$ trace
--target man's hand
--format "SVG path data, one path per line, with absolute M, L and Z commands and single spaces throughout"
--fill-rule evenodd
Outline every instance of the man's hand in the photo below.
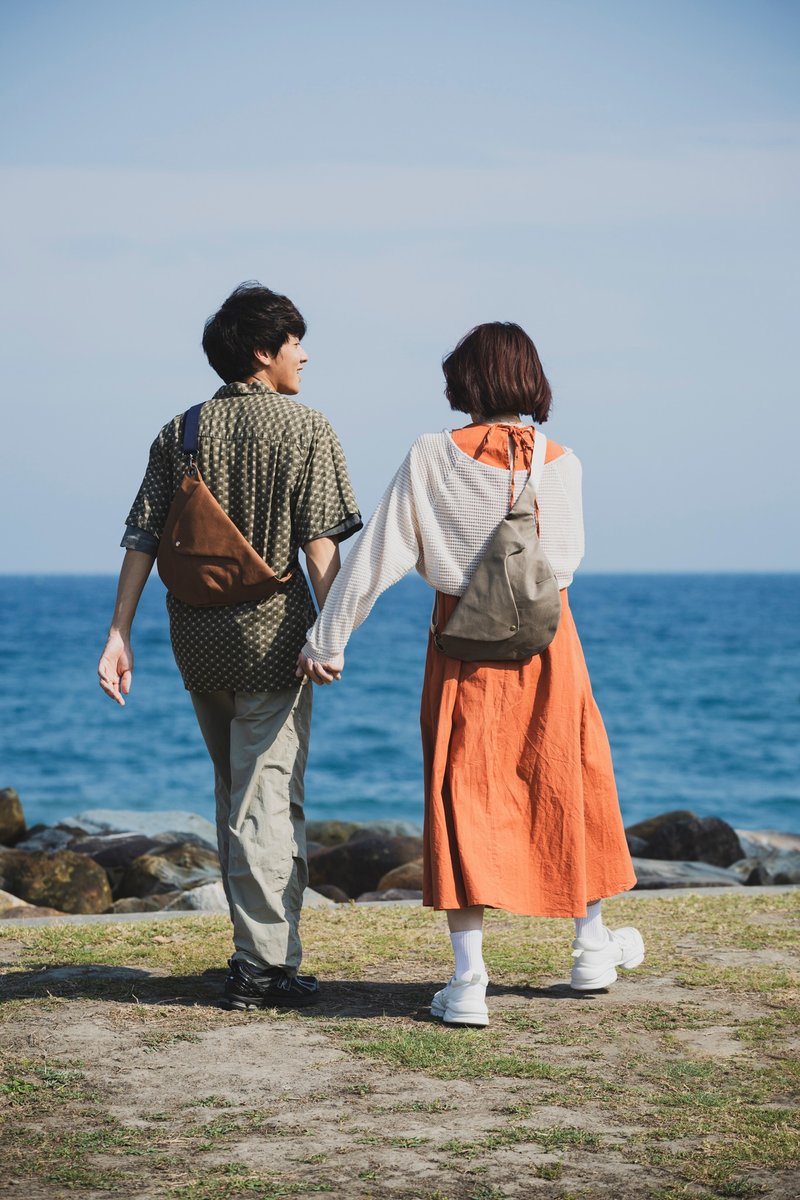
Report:
M 155 555 L 127 549 L 120 573 L 115 608 L 106 645 L 98 665 L 98 673 L 100 685 L 104 692 L 121 706 L 126 704 L 122 696 L 129 693 L 132 681 L 133 657 L 130 640 L 130 631 L 140 597 L 155 560 Z
M 301 652 L 298 658 L 295 675 L 299 678 L 305 676 L 315 683 L 320 684 L 328 684 L 339 680 L 344 666 L 344 656 L 340 655 L 334 663 L 318 663 Z
M 127 695 L 131 688 L 133 665 L 133 654 L 130 641 L 117 631 L 112 630 L 109 634 L 107 642 L 98 665 L 99 682 L 103 692 L 122 706 L 126 705 L 122 695 Z

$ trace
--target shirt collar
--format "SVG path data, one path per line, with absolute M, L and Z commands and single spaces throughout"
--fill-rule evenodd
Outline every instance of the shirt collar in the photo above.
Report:
M 249 383 L 235 382 L 223 385 L 214 395 L 212 399 L 239 397 L 254 395 L 274 396 L 279 394 L 273 389 L 260 381 L 254 381 Z

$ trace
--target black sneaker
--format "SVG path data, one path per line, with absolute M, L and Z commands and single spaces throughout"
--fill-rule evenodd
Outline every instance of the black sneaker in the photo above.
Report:
M 319 982 L 313 975 L 291 975 L 281 968 L 257 968 L 246 961 L 232 958 L 229 962 L 229 971 L 220 1003 L 225 1008 L 242 1010 L 275 1007 L 303 1007 L 316 1003 L 319 998 Z

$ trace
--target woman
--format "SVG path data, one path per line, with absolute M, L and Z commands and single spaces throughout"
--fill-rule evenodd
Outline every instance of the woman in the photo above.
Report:
M 475 327 L 443 361 L 447 397 L 453 410 L 470 414 L 472 423 L 454 431 L 424 435 L 415 442 L 334 584 L 299 659 L 298 670 L 320 684 L 340 677 L 347 638 L 368 614 L 379 594 L 415 567 L 437 592 L 435 622 L 442 629 L 459 601 L 493 533 L 534 471 L 541 543 L 561 589 L 562 612 L 554 640 L 542 654 L 521 662 L 464 662 L 445 656 L 429 637 L 421 710 L 425 787 L 423 904 L 446 910 L 456 963 L 452 979 L 433 997 L 431 1012 L 449 1024 L 487 1025 L 486 987 L 488 982 L 482 954 L 483 909 L 487 906 L 522 914 L 576 918 L 571 985 L 578 990 L 600 989 L 614 983 L 617 967 L 633 968 L 644 959 L 643 939 L 635 929 L 608 930 L 603 923 L 600 899 L 633 888 L 635 880 L 619 809 L 608 740 L 594 699 L 566 591 L 583 554 L 581 467 L 575 455 L 520 420 L 524 413 L 541 425 L 548 417 L 552 394 L 533 342 L 517 324 L 491 323 Z

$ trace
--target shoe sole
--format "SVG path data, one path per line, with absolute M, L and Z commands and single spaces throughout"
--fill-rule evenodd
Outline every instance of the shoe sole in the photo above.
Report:
M 299 1008 L 309 1006 L 318 1003 L 318 995 L 305 996 L 301 998 L 286 999 L 282 998 L 271 998 L 262 1000 L 256 998 L 237 995 L 220 997 L 219 1006 L 227 1010 L 250 1011 L 268 1008 Z
M 606 973 L 587 981 L 577 982 L 571 980 L 571 989 L 577 991 L 584 991 L 601 990 L 612 985 L 618 978 L 616 969 L 612 966 Z M 618 964 L 622 969 L 630 970 L 640 966 L 644 959 L 644 951 Z
M 446 1011 L 443 1018 L 445 1024 L 452 1025 L 479 1027 L 483 1028 L 489 1025 L 489 1018 L 488 1014 L 460 1014 L 448 1017 Z

